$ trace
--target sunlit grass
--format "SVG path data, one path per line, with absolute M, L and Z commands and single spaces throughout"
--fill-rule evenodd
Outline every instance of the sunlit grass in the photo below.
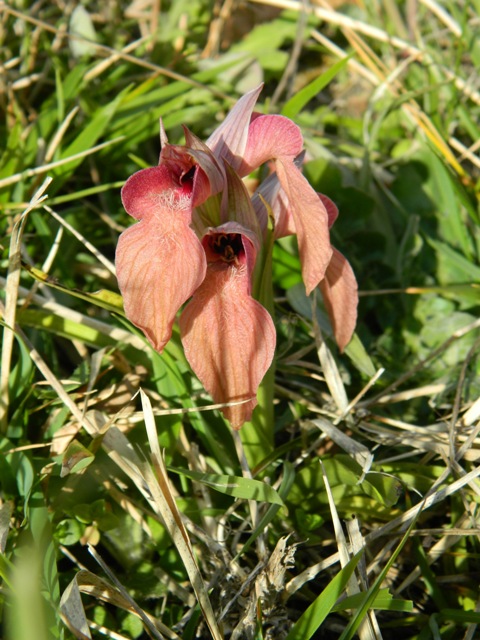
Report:
M 241 4 L 181 0 L 169 3 L 154 2 L 89 6 L 70 21 L 75 4 L 0 5 L 1 89 L 0 208 L 2 354 L 0 421 L 0 570 L 6 638 L 171 638 L 350 638 L 358 630 L 359 638 L 476 638 L 480 621 L 478 584 L 479 404 L 479 168 L 478 3 L 438 2 L 312 3 L 307 16 L 301 2 L 262 0 Z M 322 303 L 305 297 L 296 246 L 290 237 L 278 242 L 274 251 L 275 320 L 278 336 L 274 403 L 275 447 L 258 457 L 244 432 L 243 442 L 233 434 L 188 367 L 176 333 L 161 357 L 123 316 L 113 266 L 116 240 L 131 222 L 120 204 L 119 187 L 135 170 L 158 163 L 160 117 L 172 143 L 182 143 L 182 123 L 205 140 L 240 94 L 265 81 L 259 109 L 291 116 L 302 128 L 307 146 L 305 173 L 314 187 L 335 201 L 341 213 L 333 229 L 333 242 L 353 265 L 361 291 L 357 334 L 343 355 L 336 350 Z

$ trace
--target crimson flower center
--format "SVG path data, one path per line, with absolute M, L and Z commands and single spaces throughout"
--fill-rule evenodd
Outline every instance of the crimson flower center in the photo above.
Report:
M 220 233 L 210 237 L 209 241 L 210 249 L 223 261 L 227 263 L 238 263 L 238 258 L 244 250 L 241 234 L 234 233 L 228 234 Z

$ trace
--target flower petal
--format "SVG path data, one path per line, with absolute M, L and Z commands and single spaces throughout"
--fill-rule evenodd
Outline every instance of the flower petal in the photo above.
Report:
M 303 149 L 303 138 L 299 127 L 286 117 L 278 115 L 260 115 L 252 119 L 248 131 L 248 139 L 241 166 L 238 173 L 243 176 L 247 175 L 267 161 L 285 156 L 293 160 Z
M 137 219 L 146 219 L 155 214 L 166 193 L 175 193 L 177 201 L 181 199 L 186 202 L 190 201 L 191 187 L 190 183 L 182 185 L 177 178 L 170 170 L 167 166 L 159 166 L 145 169 L 138 171 L 129 177 L 122 189 L 121 194 L 123 205 L 126 211 L 133 217 Z
M 254 265 L 255 253 L 254 245 L 246 234 L 241 235 L 243 250 L 236 263 L 216 260 L 208 246 L 212 239 L 231 233 L 236 234 L 240 225 L 233 223 L 228 223 L 210 231 L 203 241 L 207 255 L 208 267 L 205 279 L 183 311 L 180 318 L 180 328 L 185 354 L 193 370 L 216 403 L 225 403 L 237 401 L 248 401 L 231 407 L 226 407 L 221 410 L 234 429 L 238 429 L 249 420 L 257 403 L 256 392 L 273 359 L 276 337 L 273 321 L 267 311 L 250 295 L 252 270 Z
M 347 346 L 353 334 L 357 318 L 358 296 L 358 287 L 354 273 L 348 261 L 339 251 L 333 248 L 333 255 L 326 271 L 324 280 L 319 285 L 332 326 L 336 341 L 341 351 Z
M 328 225 L 330 229 L 338 217 L 339 212 L 337 207 L 335 203 L 327 196 L 319 193 L 317 194 L 325 207 L 328 217 Z
M 302 267 L 302 275 L 308 296 L 324 277 L 324 275 L 332 255 L 332 249 L 330 243 L 328 223 L 328 214 L 322 201 L 293 162 L 287 158 L 279 158 L 276 162 L 278 177 L 281 185 L 287 196 L 293 218 L 298 239 L 299 251 Z
M 217 158 L 224 158 L 236 171 L 241 164 L 247 141 L 249 125 L 254 106 L 264 85 L 260 86 L 241 97 L 231 110 L 223 122 L 212 134 L 206 142 L 207 146 L 211 149 Z
M 117 277 L 127 317 L 142 330 L 156 350 L 161 351 L 170 338 L 173 322 L 180 307 L 200 285 L 204 278 L 206 270 L 205 254 L 200 242 L 189 225 L 191 217 L 191 209 L 188 203 L 172 191 L 167 191 L 163 194 L 158 194 L 149 215 L 122 233 L 119 239 L 116 252 Z M 146 202 L 150 202 L 151 198 L 138 196 L 133 199 L 134 207 L 128 196 L 128 203 L 137 211 L 139 206 L 142 211 Z

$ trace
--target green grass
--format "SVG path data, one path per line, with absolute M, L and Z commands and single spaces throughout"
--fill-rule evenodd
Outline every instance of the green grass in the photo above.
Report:
M 18 2 L 0 4 L 1 89 L 0 94 L 0 314 L 2 329 L 0 424 L 0 607 L 6 640 L 90 638 L 239 638 L 270 639 L 343 638 L 474 639 L 480 624 L 478 578 L 480 568 L 478 535 L 480 378 L 479 86 L 478 2 L 354 2 L 302 16 L 297 2 L 219 4 L 204 0 L 149 3 L 141 10 L 126 3 L 85 4 L 86 12 L 72 14 L 75 4 Z M 120 203 L 120 187 L 136 169 L 158 164 L 160 117 L 172 143 L 183 143 L 182 123 L 205 140 L 240 96 L 263 80 L 259 110 L 286 114 L 301 127 L 308 148 L 304 171 L 313 186 L 336 202 L 341 212 L 332 232 L 333 243 L 353 265 L 361 292 L 357 333 L 343 355 L 337 351 L 322 303 L 305 297 L 296 245 L 290 237 L 275 243 L 273 277 L 277 346 L 273 412 L 274 446 L 257 431 L 232 432 L 187 366 L 177 332 L 160 357 L 123 315 L 113 264 L 117 236 L 132 222 Z

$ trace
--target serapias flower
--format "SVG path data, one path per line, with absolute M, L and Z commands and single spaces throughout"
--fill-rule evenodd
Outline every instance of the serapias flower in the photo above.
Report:
M 205 388 L 217 402 L 249 401 L 222 409 L 224 414 L 234 428 L 238 428 L 251 417 L 253 409 L 257 403 L 256 394 L 259 385 L 271 364 L 275 350 L 276 334 L 272 318 L 263 306 L 251 296 L 252 276 L 258 247 L 255 235 L 247 229 L 234 222 L 227 222 L 219 227 L 207 230 L 202 241 L 207 261 L 206 277 L 182 312 L 179 321 L 182 341 L 188 361 Z
M 298 166 L 304 140 L 297 126 L 285 117 L 253 114 L 261 86 L 241 98 L 205 144 L 185 128 L 186 146 L 170 145 L 161 126 L 162 149 L 158 166 L 138 171 L 128 179 L 121 192 L 125 210 L 139 221 L 120 235 L 116 255 L 117 274 L 127 317 L 143 331 L 155 349 L 161 352 L 171 337 L 173 324 L 180 309 L 186 303 L 179 320 L 181 336 L 186 356 L 194 372 L 217 403 L 242 402 L 221 410 L 235 429 L 251 418 L 258 388 L 272 361 L 275 347 L 275 331 L 272 319 L 260 302 L 252 297 L 252 280 L 257 256 L 267 236 L 268 218 L 264 200 L 275 214 L 275 237 L 293 233 L 297 235 L 304 282 L 308 293 L 320 286 L 339 346 L 343 349 L 353 333 L 356 283 L 348 261 L 330 245 L 329 228 L 337 215 L 336 207 L 326 198 L 315 193 Z M 258 189 L 263 198 L 250 199 L 241 179 L 268 161 L 272 161 L 276 172 Z

